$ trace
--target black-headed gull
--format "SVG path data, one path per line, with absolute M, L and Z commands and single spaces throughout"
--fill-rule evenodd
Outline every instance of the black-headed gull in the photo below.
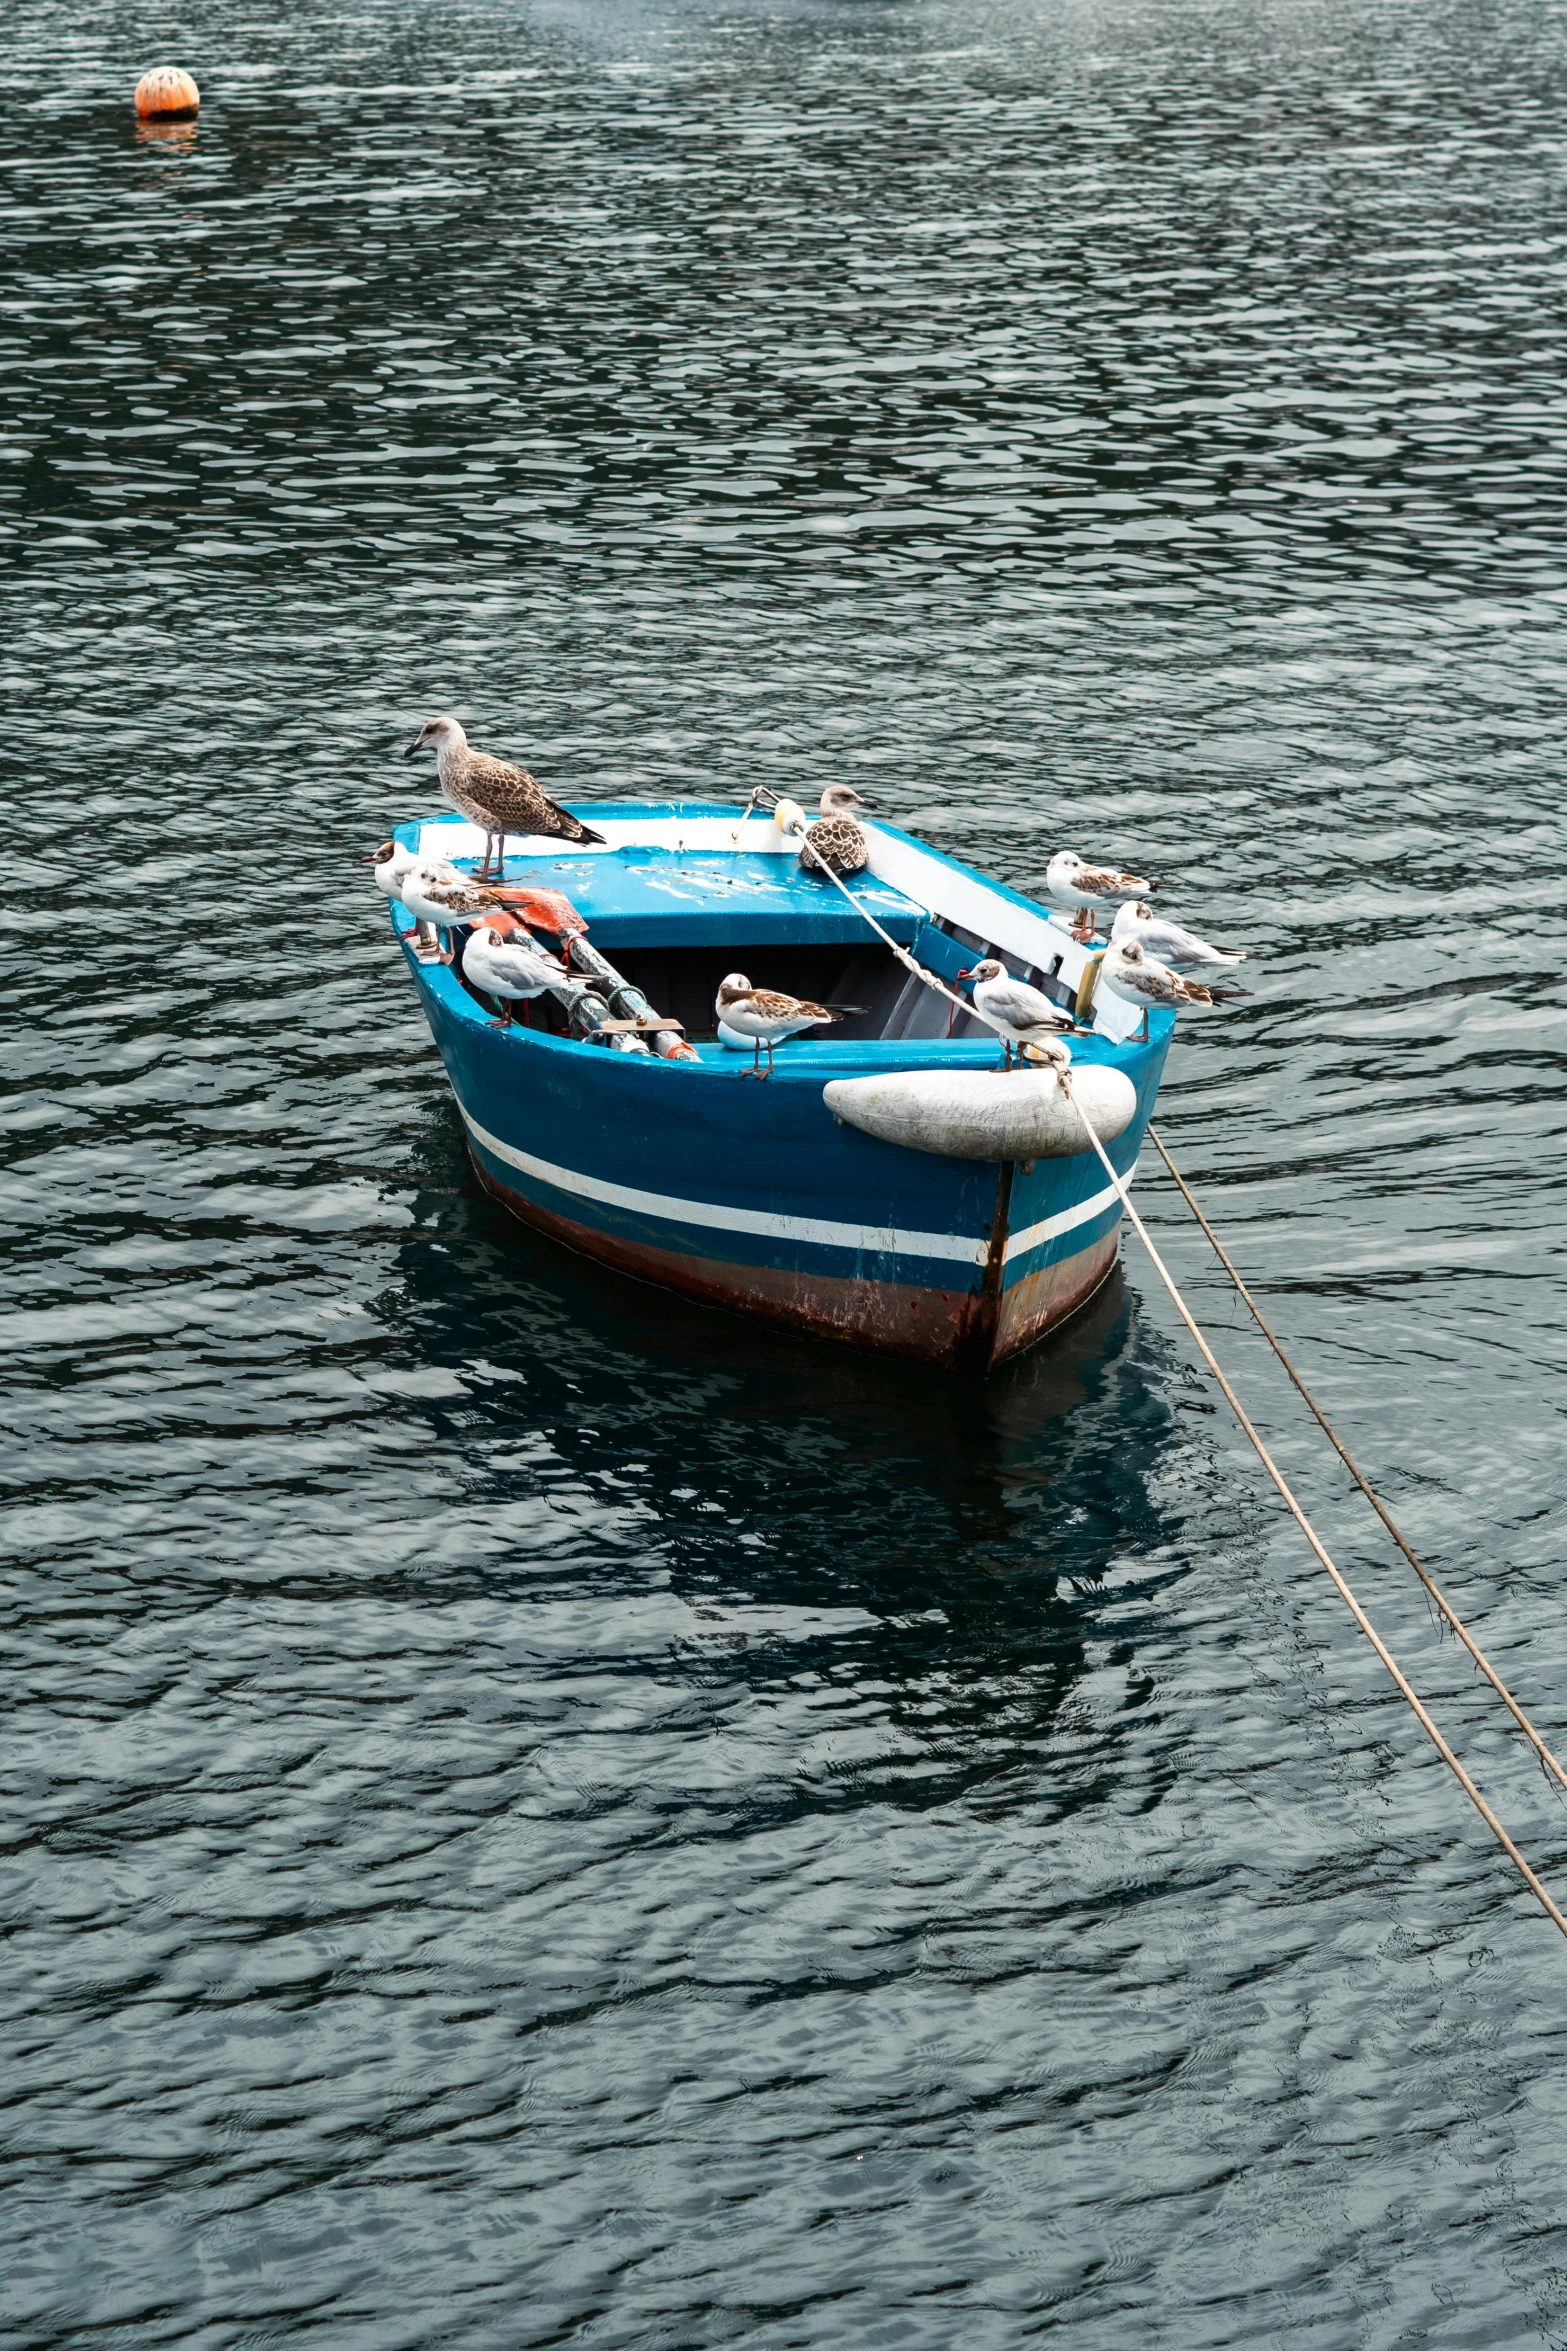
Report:
M 1041 991 L 1012 976 L 998 958 L 987 958 L 970 970 L 960 971 L 958 979 L 971 978 L 974 1007 L 1003 1030 L 1004 1066 L 1010 1067 L 1013 1043 L 1017 1043 L 1021 1060 L 1024 1045 L 1033 1046 L 1071 1026 L 1070 1016 Z
M 1213 989 L 1184 977 L 1149 956 L 1136 938 L 1112 945 L 1101 958 L 1096 986 L 1144 1013 L 1143 1034 L 1147 1035 L 1147 1013 L 1154 1008 L 1183 1009 L 1212 1009 L 1250 992 L 1237 989 Z
M 432 924 L 441 933 L 440 961 L 452 962 L 453 952 L 449 934 L 454 927 L 473 923 L 504 902 L 496 891 L 461 875 L 451 880 L 445 878 L 453 871 L 445 860 L 420 860 L 402 876 L 399 893 L 403 904 L 421 923 Z
M 1095 913 L 1117 907 L 1127 899 L 1137 900 L 1160 887 L 1158 882 L 1101 865 L 1090 865 L 1073 851 L 1061 851 L 1050 859 L 1041 893 L 1048 904 L 1078 914 L 1073 935 L 1083 940 L 1093 937 Z
M 477 987 L 502 1002 L 502 1016 L 488 1025 L 504 1027 L 512 1024 L 511 1002 L 534 1000 L 551 989 L 572 985 L 565 965 L 531 941 L 524 931 L 501 932 L 482 921 L 470 931 L 462 952 L 462 971 Z
M 1147 955 L 1178 973 L 1189 975 L 1198 971 L 1236 969 L 1245 958 L 1245 952 L 1216 946 L 1171 920 L 1155 915 L 1147 903 L 1123 903 L 1110 932 L 1112 945 L 1135 939 Z
M 720 1027 L 753 1044 L 753 1071 L 745 1074 L 763 1078 L 772 1074 L 774 1044 L 814 1026 L 840 1022 L 849 1008 L 836 1008 L 774 990 L 754 988 L 746 975 L 734 972 L 723 979 L 717 992 L 716 1009 Z M 765 1073 L 760 1068 L 761 1046 L 766 1045 L 769 1065 Z

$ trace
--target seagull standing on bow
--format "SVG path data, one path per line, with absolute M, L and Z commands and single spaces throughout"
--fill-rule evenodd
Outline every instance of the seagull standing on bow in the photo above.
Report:
M 866 805 L 858 794 L 844 784 L 826 787 L 820 798 L 820 817 L 805 833 L 800 856 L 801 870 L 820 877 L 823 865 L 844 879 L 867 868 L 869 852 L 865 833 L 848 811 Z
M 440 934 L 439 961 L 450 963 L 455 959 L 450 934 L 456 926 L 471 924 L 504 904 L 500 893 L 457 873 L 443 860 L 420 859 L 402 877 L 399 894 L 403 905 L 423 924 L 433 925 Z
M 1135 938 L 1111 945 L 1100 961 L 1097 986 L 1143 1013 L 1142 1038 L 1148 1037 L 1148 1012 L 1155 1008 L 1201 1010 L 1213 1009 L 1251 992 L 1239 989 L 1211 988 L 1187 978 L 1147 954 L 1142 944 Z
M 1246 952 L 1213 945 L 1170 919 L 1155 916 L 1149 904 L 1127 902 L 1120 907 L 1111 930 L 1112 946 L 1134 939 L 1142 946 L 1145 954 L 1183 976 L 1206 970 L 1234 970 L 1246 959 Z
M 1086 942 L 1094 937 L 1096 913 L 1118 907 L 1125 899 L 1139 900 L 1160 887 L 1158 882 L 1103 866 L 1091 866 L 1073 851 L 1061 851 L 1051 858 L 1041 892 L 1047 903 L 1061 910 L 1076 912 L 1073 937 Z
M 835 1008 L 778 991 L 754 988 L 746 974 L 732 973 L 722 980 L 715 999 L 719 1025 L 753 1045 L 753 1071 L 742 1075 L 764 1079 L 772 1074 L 774 1044 L 811 1027 L 840 1022 L 849 1008 Z M 760 1053 L 765 1043 L 769 1065 L 764 1073 L 760 1066 Z
M 1071 1026 L 1070 1017 L 1041 991 L 1012 976 L 998 958 L 987 958 L 970 970 L 960 971 L 956 977 L 972 979 L 972 999 L 977 1010 L 1001 1029 L 1005 1067 L 1010 1068 L 1014 1043 L 1018 1046 L 1021 1065 L 1024 1046 L 1035 1047 Z
M 503 1028 L 512 1025 L 512 1001 L 532 1001 L 549 990 L 571 984 L 565 965 L 519 932 L 504 933 L 482 921 L 470 932 L 462 952 L 462 973 L 478 987 L 501 1002 L 501 1016 L 487 1025 Z
M 402 885 L 405 878 L 423 864 L 437 881 L 449 887 L 462 885 L 466 878 L 448 861 L 432 857 L 424 859 L 404 844 L 389 840 L 363 862 L 373 866 L 376 885 L 388 899 L 402 903 Z M 428 954 L 434 935 L 431 924 L 421 917 L 416 924 L 416 952 Z
M 507 835 L 545 835 L 580 845 L 603 845 L 603 836 L 551 800 L 528 770 L 471 749 L 462 725 L 448 714 L 427 721 L 404 755 L 410 759 L 423 749 L 435 750 L 442 797 L 487 835 L 485 853 L 476 878 L 483 880 L 489 876 L 493 855 L 497 878 L 503 878 Z

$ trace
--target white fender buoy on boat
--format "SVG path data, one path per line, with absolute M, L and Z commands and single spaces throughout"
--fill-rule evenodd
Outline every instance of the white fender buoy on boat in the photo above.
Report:
M 1136 1089 L 1124 1073 L 1100 1064 L 1073 1065 L 1069 1101 L 1052 1070 L 1011 1073 L 916 1071 L 829 1081 L 822 1098 L 835 1118 L 887 1142 L 944 1156 L 1000 1162 L 1071 1156 L 1090 1148 L 1074 1103 L 1082 1108 L 1100 1141 L 1108 1144 L 1128 1127 L 1137 1107 Z

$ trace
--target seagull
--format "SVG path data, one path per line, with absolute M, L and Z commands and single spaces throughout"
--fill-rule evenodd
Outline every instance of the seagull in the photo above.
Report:
M 442 796 L 487 835 L 485 853 L 477 878 L 487 879 L 494 854 L 498 879 L 504 875 L 506 834 L 550 836 L 581 845 L 603 845 L 603 837 L 552 801 L 528 770 L 471 749 L 461 724 L 448 714 L 427 721 L 404 755 L 410 759 L 424 748 L 436 751 Z
M 1138 939 L 1125 939 L 1109 948 L 1100 961 L 1097 986 L 1144 1013 L 1142 1036 L 1148 1038 L 1148 1013 L 1152 1008 L 1187 1009 L 1212 1009 L 1251 991 L 1223 988 L 1213 989 L 1184 977 L 1147 954 Z
M 460 885 L 466 878 L 446 860 L 431 857 L 423 859 L 406 845 L 389 840 L 363 862 L 373 866 L 376 885 L 388 899 L 402 902 L 402 880 L 422 863 L 447 886 Z M 429 947 L 431 934 L 430 925 L 421 918 L 417 926 L 417 945 L 421 953 Z
M 722 980 L 715 999 L 720 1028 L 753 1045 L 753 1072 L 743 1074 L 763 1079 L 772 1074 L 774 1044 L 813 1026 L 839 1022 L 851 1008 L 835 1008 L 772 990 L 756 989 L 745 974 L 731 973 Z M 761 1045 L 767 1045 L 768 1071 L 760 1070 Z
M 1037 989 L 1013 977 L 999 959 L 987 958 L 975 967 L 958 972 L 957 979 L 972 979 L 972 998 L 977 1010 L 1003 1029 L 1004 1066 L 1010 1068 L 1014 1041 L 1018 1045 L 1020 1062 L 1024 1045 L 1036 1045 L 1071 1025 L 1070 1018 L 1053 1001 Z
M 455 958 L 448 933 L 457 925 L 473 923 L 503 903 L 500 893 L 454 872 L 444 860 L 419 861 L 403 876 L 399 894 L 404 907 L 422 923 L 433 924 L 443 936 L 438 959 L 449 964 Z
M 1160 886 L 1157 882 L 1102 866 L 1089 866 L 1075 852 L 1061 851 L 1051 858 L 1041 892 L 1047 902 L 1058 909 L 1077 912 L 1078 920 L 1073 929 L 1073 936 L 1086 941 L 1094 936 L 1094 914 L 1128 899 L 1140 899 Z
M 1224 949 L 1210 943 L 1171 920 L 1155 917 L 1147 903 L 1122 903 L 1111 931 L 1111 944 L 1120 944 L 1131 938 L 1137 940 L 1146 953 L 1176 972 L 1188 974 L 1205 969 L 1236 969 L 1245 958 L 1245 951 Z
M 819 818 L 805 833 L 800 860 L 802 870 L 820 875 L 823 865 L 843 878 L 863 870 L 868 864 L 868 846 L 864 832 L 848 812 L 864 805 L 861 796 L 845 785 L 831 785 L 822 792 Z
M 503 1028 L 512 1025 L 511 1000 L 532 1001 L 550 989 L 571 984 L 565 965 L 529 940 L 525 933 L 505 933 L 481 921 L 469 934 L 462 952 L 462 973 L 478 987 L 501 1002 L 501 1016 L 487 1025 Z

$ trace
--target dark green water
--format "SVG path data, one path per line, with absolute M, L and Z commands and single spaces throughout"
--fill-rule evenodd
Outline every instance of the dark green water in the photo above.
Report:
M 546 1252 L 478 1198 L 426 1032 L 355 859 L 430 791 L 396 753 L 444 705 L 567 796 L 858 782 L 890 817 L 1016 881 L 1062 845 L 1153 864 L 1183 916 L 1259 949 L 1255 998 L 1172 1054 L 1162 1122 L 1328 1401 L 1524 1698 L 1567 1735 L 1561 1556 L 1567 182 L 1562 6 L 1365 0 L 804 0 L 802 5 L 20 5 L 10 11 L 0 197 L 0 632 L 7 809 L 5 1796 L 0 1874 L 0 2344 L 14 2346 L 902 2348 L 1511 2345 L 1567 2338 L 1567 1950 L 1531 1909 L 1242 1453 L 1142 1262 L 1069 1343 L 970 1393 L 687 1309 Z M 1330 1541 L 1529 1853 L 1567 1887 L 1567 1818 L 1364 1521 L 1146 1169 L 1147 1208 Z M 138 138 L 131 83 L 168 56 L 203 83 L 198 130 Z

